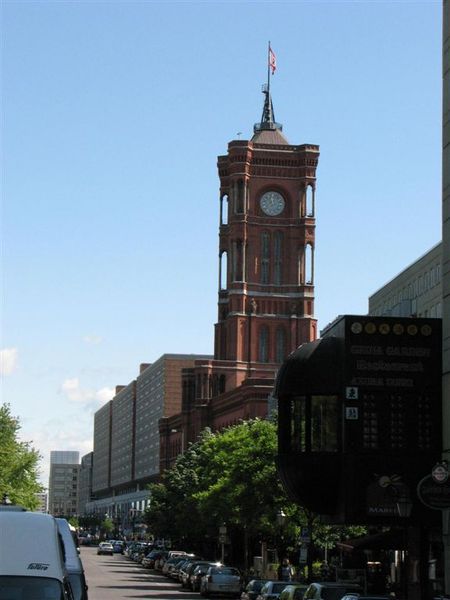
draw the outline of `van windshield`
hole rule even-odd
[[[0,600],[63,600],[64,596],[62,583],[55,579],[40,577],[0,576]]]

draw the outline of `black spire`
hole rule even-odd
[[[263,111],[260,123],[254,125],[254,133],[263,130],[282,130],[282,125],[276,122],[274,112],[272,100],[270,92],[270,84],[271,74],[273,75],[276,69],[276,62],[275,55],[272,51],[269,40],[268,49],[268,65],[267,84],[263,85],[262,91],[265,96]]]

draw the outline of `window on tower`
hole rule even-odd
[[[306,216],[311,217],[315,216],[314,215],[314,190],[312,186],[308,185],[306,188]]]
[[[228,196],[229,195],[225,194],[221,197],[220,208],[220,224],[223,225],[227,225],[228,223],[229,201]]]
[[[269,362],[269,332],[267,326],[262,326],[259,331],[259,362]]]
[[[305,248],[305,275],[306,279],[305,284],[313,284],[313,251],[312,244],[308,243]]]
[[[261,236],[261,283],[265,284],[269,282],[269,272],[270,250],[270,238],[268,232],[263,232]]]
[[[220,273],[220,289],[223,290],[227,288],[227,280],[228,258],[227,253],[225,250],[220,256],[220,267],[219,265]]]
[[[283,234],[280,232],[276,232],[274,236],[274,284],[279,285],[282,283],[282,256]]]
[[[286,357],[286,334],[285,329],[281,327],[277,329],[276,336],[276,362],[281,363]]]

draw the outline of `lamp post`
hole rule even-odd
[[[225,556],[225,548],[227,529],[227,528],[224,522],[219,528],[219,541],[221,545],[221,563],[224,564]]]

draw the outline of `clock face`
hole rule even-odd
[[[284,209],[285,205],[285,201],[283,197],[280,193],[274,191],[270,191],[263,194],[260,200],[260,206],[264,213],[270,216],[276,216],[280,214]]]

